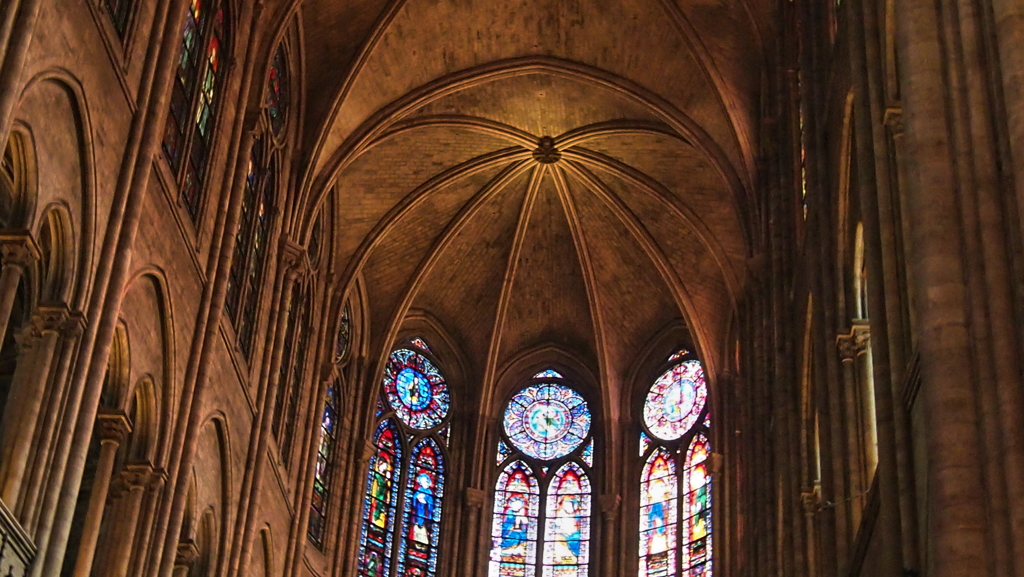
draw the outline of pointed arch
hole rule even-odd
[[[418,443],[411,453],[410,469],[405,487],[403,530],[399,551],[397,569],[397,575],[420,575],[424,577],[432,577],[436,574],[440,526],[446,472],[444,455],[438,443],[428,436]]]
[[[502,575],[527,575],[536,562],[538,523],[540,515],[540,495],[539,484],[532,468],[522,460],[516,460],[507,465],[499,476],[495,486],[492,532],[493,545],[491,550],[488,574],[492,577]]]
[[[370,459],[366,483],[358,564],[358,575],[375,577],[388,575],[392,558],[391,553],[392,549],[402,467],[402,454],[401,441],[397,427],[390,419],[380,424],[374,437],[375,454]]]
[[[640,573],[642,577],[676,574],[678,489],[678,479],[675,459],[669,451],[659,446],[648,458],[645,464],[641,478],[640,519]]]
[[[586,473],[581,466],[570,460],[555,473],[548,488],[545,515],[543,577],[551,577],[563,575],[587,576],[589,562],[590,536],[590,522],[592,503],[591,483]]]

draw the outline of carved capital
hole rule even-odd
[[[83,333],[86,326],[86,316],[80,311],[75,311],[70,313],[61,328],[64,338],[71,340],[80,338]]]
[[[484,503],[486,494],[483,490],[471,487],[467,487],[464,495],[466,506],[471,509],[480,509]]]
[[[190,569],[198,559],[199,555],[199,550],[195,542],[191,540],[181,541],[178,544],[175,557],[175,566]]]
[[[306,262],[305,255],[305,249],[299,245],[286,238],[282,238],[280,253],[281,262],[287,279],[293,280],[305,273],[305,266]]]
[[[720,453],[713,452],[708,455],[708,472],[713,477],[717,477],[722,471],[724,467],[724,456]]]
[[[147,463],[132,463],[124,467],[120,474],[121,481],[128,489],[137,488],[143,488],[150,484],[154,478],[154,470],[151,464]]]
[[[618,515],[621,502],[621,496],[618,494],[606,494],[598,496],[598,503],[602,516],[609,521],[616,519]]]
[[[23,231],[11,231],[0,233],[0,253],[4,265],[11,265],[24,268],[32,264],[40,258],[41,252],[30,232],[22,230]]]
[[[370,459],[377,451],[377,447],[371,442],[368,441],[364,443],[362,452],[359,459],[360,464],[366,464]]]
[[[855,359],[857,354],[857,347],[852,333],[850,334],[841,334],[836,337],[836,344],[841,361],[851,361]]]
[[[119,445],[123,443],[128,434],[132,431],[132,426],[127,416],[123,413],[119,411],[103,411],[97,415],[96,425],[97,429],[97,433],[102,441],[107,442],[113,442]]]
[[[902,107],[895,107],[886,109],[883,120],[884,125],[887,126],[894,135],[902,135],[904,131],[902,112]]]
[[[806,488],[801,494],[801,501],[805,514],[812,515],[821,508],[821,497],[820,490],[817,486],[813,488]]]
[[[857,354],[859,354],[870,350],[870,327],[866,324],[854,324],[851,330],[851,334]]]

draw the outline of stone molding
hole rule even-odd
[[[0,253],[4,265],[13,265],[23,269],[41,258],[41,252],[31,233],[25,229],[21,231],[12,231],[0,232]]]
[[[123,443],[127,437],[132,431],[132,426],[127,416],[123,412],[117,411],[101,411],[96,418],[96,425],[98,429],[97,433],[103,442],[114,442],[119,445]]]

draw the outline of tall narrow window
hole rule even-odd
[[[265,285],[264,276],[275,204],[275,190],[278,184],[277,171],[284,153],[284,145],[278,141],[276,130],[284,123],[288,107],[284,82],[284,49],[279,47],[266,79],[268,98],[268,104],[261,118],[260,129],[252,144],[242,202],[242,210],[229,278],[225,307],[234,325],[239,345],[245,355],[250,356],[257,323],[261,289]]]
[[[215,125],[215,115],[223,72],[222,47],[225,41],[224,10],[207,5],[205,0],[192,0],[185,20],[178,71],[172,93],[171,106],[163,141],[163,149],[173,171],[185,204],[193,218],[197,216],[200,204],[200,194],[207,170],[209,150]]]
[[[644,462],[640,480],[639,549],[639,577],[709,577],[712,573],[711,510],[711,479],[708,473],[710,417],[706,401],[707,389],[703,370],[699,361],[686,351],[679,351],[671,356],[664,371],[649,389],[642,411],[644,430],[640,434],[641,456]]]
[[[592,416],[586,402],[556,371],[545,371],[538,374],[508,402],[503,415],[503,433],[498,445],[498,465],[501,469],[495,488],[489,577],[584,577],[588,575],[592,494],[589,470],[593,463],[593,441],[590,434]]]
[[[311,287],[307,285],[300,291],[296,288],[288,307],[288,321],[279,372],[276,396],[276,410],[272,430],[278,442],[278,448],[282,461],[288,462],[293,433],[300,399],[305,356],[309,344],[308,340],[311,330]]]
[[[333,472],[334,455],[336,444],[340,397],[336,382],[332,382],[327,388],[324,409],[321,422],[321,435],[318,449],[308,527],[308,536],[317,546],[322,546],[327,512],[326,508]],[[394,448],[385,437],[386,428],[379,428],[374,441],[378,451],[374,459]]]
[[[357,569],[359,577],[432,577],[436,576],[446,473],[446,450],[450,399],[447,385],[424,341],[418,339],[411,341],[422,345],[405,344],[394,350],[389,357],[383,376],[383,395],[377,406],[378,431],[374,441],[379,453],[370,460],[366,483]],[[385,456],[380,440],[383,430],[390,440]]]

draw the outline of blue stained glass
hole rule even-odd
[[[503,470],[496,483],[492,532],[492,545],[489,564],[489,577],[534,577],[535,571],[540,495],[538,483],[530,467],[520,459],[511,463]]]
[[[641,457],[646,453],[652,442],[650,438],[643,432],[640,433],[639,454]]]
[[[586,577],[589,558],[589,545],[591,506],[591,489],[589,479],[580,467],[573,461],[562,466],[555,475],[548,490],[545,512],[546,519],[544,538],[543,577]]]
[[[543,466],[542,465],[541,470],[542,475],[546,476],[549,470],[549,467],[547,466]]]
[[[385,421],[378,426],[374,441],[377,451],[370,459],[364,500],[358,569],[358,576],[363,577],[383,577],[389,574],[393,538],[398,495],[399,480],[401,476],[401,450],[398,433],[391,421]]]
[[[497,464],[500,465],[504,460],[510,456],[512,452],[511,450],[504,441],[499,441],[498,445],[497,460]]]
[[[450,441],[451,427],[450,425],[446,425],[438,434],[444,442],[446,446]]]
[[[692,360],[678,363],[660,376],[650,389],[645,402],[643,411],[644,421],[649,431],[658,438],[669,441],[679,439],[695,424],[704,405],[706,396],[706,386],[704,372],[698,361]]]
[[[574,390],[561,384],[545,383],[530,386],[517,393],[510,402],[504,413],[504,430],[515,447],[530,457],[547,460],[565,456],[577,448],[590,433],[591,415],[584,399]]]
[[[565,378],[559,373],[551,369],[548,369],[537,374],[532,378],[536,379],[557,378]]]
[[[433,439],[427,438],[420,442],[412,452],[412,463],[406,488],[403,534],[398,557],[397,570],[398,575],[414,577],[432,577],[436,574],[437,556],[445,476],[443,459],[440,449]]]
[[[447,385],[444,379],[430,360],[413,350],[401,348],[394,351],[389,358],[384,373],[384,390],[388,401],[404,424],[416,429],[423,430],[429,429],[441,424],[448,412],[450,399]]]
[[[586,463],[588,467],[593,467],[594,451],[594,443],[592,439],[584,449],[581,455],[582,460]]]
[[[375,415],[377,417],[381,416],[385,411],[385,406],[384,402],[382,398],[378,397]]]

